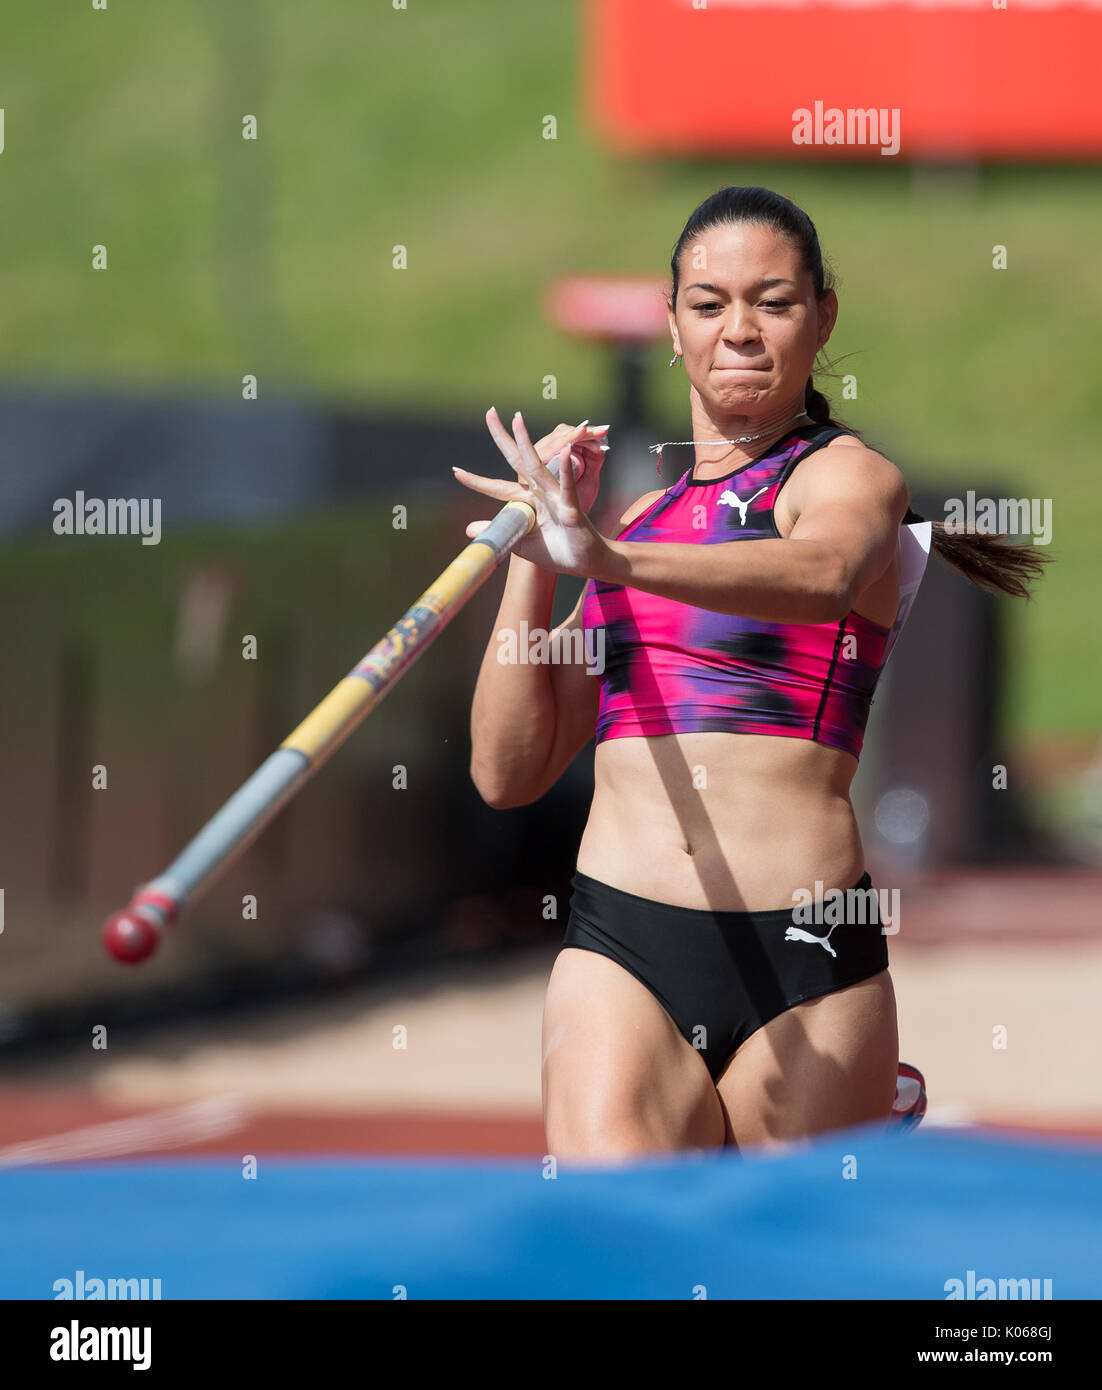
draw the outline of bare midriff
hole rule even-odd
[[[719,732],[696,732],[648,737],[609,738],[596,745],[595,791],[576,866],[586,876],[640,897],[690,908],[735,911],[792,908],[796,891],[851,887],[864,873],[863,848],[848,791],[858,764],[852,754],[806,739]]]

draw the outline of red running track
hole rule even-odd
[[[360,1113],[255,1110],[229,1096],[157,1109],[109,1106],[77,1091],[12,1086],[0,1089],[0,1167],[38,1163],[75,1162],[143,1155],[229,1156],[372,1155],[483,1157],[542,1157],[545,1151],[542,1121],[538,1114],[375,1111]],[[981,1128],[1011,1134],[1097,1142],[1102,1136],[1102,1126],[1088,1123],[1048,1127],[1002,1122],[993,1117],[982,1120]]]

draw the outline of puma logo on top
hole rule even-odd
[[[751,502],[768,489],[767,485],[760,488],[750,497],[743,502],[732,490],[724,490],[718,500],[718,504],[738,507],[740,515],[740,524],[745,526],[747,517],[747,510]]]

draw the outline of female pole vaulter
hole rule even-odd
[[[669,488],[642,496],[624,515],[616,538],[601,536],[586,516],[597,495],[600,456],[585,429],[563,426],[534,449],[518,411],[511,436],[491,408],[487,427],[517,477],[507,482],[456,470],[458,482],[499,502],[522,498],[534,508],[538,524],[512,554],[499,614],[473,696],[471,773],[482,798],[494,808],[524,805],[543,795],[595,733],[595,794],[577,857],[569,922],[549,980],[543,1016],[543,1100],[548,1152],[573,1161],[614,1161],[671,1150],[786,1146],[818,1133],[891,1117],[899,1068],[896,1008],[883,925],[875,912],[850,793],[874,689],[913,592],[901,603],[901,537],[917,518],[899,469],[835,420],[812,380],[813,361],[831,336],[839,307],[811,220],[792,202],[766,189],[727,187],[696,208],[673,249],[668,316],[674,349],[688,373],[693,465]],[[599,677],[578,662],[500,664],[498,633],[548,627],[558,573],[588,579],[578,606],[552,637],[561,644],[604,630],[604,667]],[[1035,550],[990,536],[952,536],[933,526],[933,550],[979,585],[1021,596],[1042,564]],[[832,925],[795,926],[794,902],[832,893],[846,905]],[[576,445],[587,463],[580,477],[567,465],[557,481],[545,464]]]

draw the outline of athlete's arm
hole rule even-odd
[[[875,451],[849,443],[842,447],[820,449],[797,467],[783,490],[795,520],[789,535],[782,539],[756,539],[734,544],[692,544],[606,540],[594,575],[597,579],[638,589],[709,610],[765,621],[817,624],[837,621],[849,613],[862,592],[885,571],[895,555],[899,527],[908,508],[907,488],[899,469]]]
[[[471,730],[472,746],[470,774],[483,800],[498,810],[535,802],[550,789],[594,734],[601,678],[574,660],[556,664],[502,664],[497,658],[499,632],[509,629],[517,633],[522,618],[530,629],[549,626],[557,575],[513,555],[494,633],[482,663],[472,706]],[[570,615],[551,632],[550,644],[568,642],[568,651],[576,651],[579,645],[571,634],[582,629],[583,592]],[[648,494],[628,508],[620,522],[621,528],[648,507],[661,493]]]

